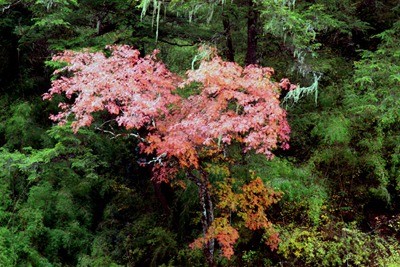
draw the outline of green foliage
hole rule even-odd
[[[283,215],[284,219],[290,221],[295,220],[301,215],[303,219],[307,219],[311,224],[318,225],[322,206],[327,200],[327,189],[322,181],[311,171],[310,167],[305,166],[301,167],[296,167],[291,163],[286,160],[275,157],[272,161],[267,161],[263,158],[257,155],[253,155],[250,159],[249,167],[254,170],[262,178],[264,182],[276,189],[278,189],[284,193],[281,202],[282,210],[281,214]]]
[[[68,262],[72,263],[76,261],[76,252],[88,249],[92,235],[89,230],[93,224],[93,204],[87,203],[88,197],[97,191],[96,187],[100,186],[104,182],[95,170],[106,164],[93,154],[90,148],[86,147],[94,136],[88,132],[76,135],[64,128],[54,127],[49,133],[49,137],[55,141],[55,147],[37,150],[30,148],[26,148],[23,153],[17,151],[11,152],[2,147],[0,154],[1,176],[4,184],[2,188],[4,201],[1,210],[3,214],[0,226],[2,230],[3,246],[7,245],[7,249],[2,250],[2,256],[12,260],[14,264],[18,266],[24,263],[36,266],[48,266],[50,261],[54,264],[61,262]],[[7,257],[7,251],[16,251],[17,257]],[[14,184],[14,188],[10,188],[9,184]]]
[[[119,265],[115,263],[110,255],[109,251],[111,248],[109,247],[107,242],[108,240],[102,236],[98,236],[93,239],[92,245],[91,252],[92,250],[91,256],[85,255],[83,255],[79,256],[78,262],[77,266],[87,267],[94,266],[104,266],[119,267],[124,265]]]
[[[398,258],[398,254],[399,242],[391,237],[383,238],[378,234],[366,234],[358,230],[354,224],[346,225],[341,223],[337,224],[330,222],[327,226],[321,229],[300,227],[293,229],[293,224],[283,230],[282,238],[278,251],[278,253],[283,255],[289,262],[289,266],[296,266],[296,263],[303,262],[309,265],[328,266],[341,266],[345,264],[349,266],[388,266],[392,266]]]
[[[399,66],[399,55],[394,44],[395,40],[399,39],[397,32],[400,24],[397,22],[389,29],[375,36],[382,39],[382,43],[380,44],[375,52],[364,50],[362,52],[362,60],[354,62],[356,70],[354,77],[354,83],[349,84],[345,101],[347,108],[350,113],[350,124],[354,131],[352,138],[356,140],[354,147],[360,154],[358,164],[369,173],[368,178],[372,186],[368,190],[373,198],[379,199],[389,204],[391,198],[390,187],[397,186],[398,180],[397,175],[393,169],[397,169],[396,151],[397,143],[392,141],[399,137],[399,130],[398,125],[399,119],[398,100],[396,88],[399,82],[395,74],[400,71]],[[391,172],[387,166],[391,166]]]
[[[178,73],[190,68],[190,62],[192,58],[194,58],[198,51],[198,47],[194,46],[179,47],[161,43],[160,44],[161,57],[163,61],[168,63],[169,68],[171,72]]]
[[[282,39],[287,49],[297,59],[292,67],[304,75],[313,70],[313,66],[310,66],[311,58],[318,56],[317,52],[323,45],[317,36],[329,32],[338,31],[343,33],[350,34],[353,27],[357,27],[361,30],[369,29],[366,23],[352,16],[356,11],[356,5],[348,1],[315,1],[311,4],[306,1],[285,0],[275,1],[266,0],[262,2],[261,16],[263,19],[264,28],[265,32],[270,33],[274,36]]]
[[[13,105],[9,111],[3,110],[4,113],[1,115],[0,128],[0,133],[4,134],[7,143],[5,147],[12,150],[30,146],[38,148],[44,140],[43,131],[41,127],[36,124],[32,117],[32,105],[26,101],[22,103]]]
[[[400,24],[398,21],[392,28],[375,36],[377,38],[381,38],[383,42],[379,47],[377,51],[373,52],[364,50],[362,53],[363,60],[355,63],[356,70],[354,83],[359,86],[359,91],[353,87],[347,99],[349,105],[353,112],[359,116],[364,117],[373,117],[376,121],[379,127],[376,131],[388,130],[393,125],[397,124],[399,118],[398,105],[398,94],[395,89],[399,82],[398,72],[400,71],[400,63],[399,65],[400,56],[394,43],[400,37],[396,33],[400,28]]]
[[[322,114],[321,119],[317,123],[314,128],[311,132],[312,136],[316,136],[320,139],[322,144],[329,145],[334,145],[338,144],[347,145],[350,143],[352,135],[351,130],[351,121],[347,118],[341,113],[337,114]]]

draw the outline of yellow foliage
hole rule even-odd
[[[341,266],[345,264],[348,266],[397,266],[400,261],[400,244],[396,239],[388,237],[384,238],[376,234],[366,234],[358,230],[355,224],[347,225],[343,223],[336,223],[329,221],[323,228],[313,227],[295,227],[295,225],[288,225],[280,230],[281,233],[278,253],[291,262],[302,262],[308,266]]]

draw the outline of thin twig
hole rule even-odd
[[[141,137],[137,134],[132,133],[128,133],[116,134],[115,132],[111,131],[105,130],[101,128],[96,125],[95,128],[95,129],[111,135],[113,136],[109,139],[113,139],[124,136],[132,136],[136,138],[145,143],[146,143],[150,144],[151,142]]]

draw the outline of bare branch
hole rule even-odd
[[[145,163],[147,164],[156,163],[157,161],[160,165],[164,166],[164,165],[161,160],[167,156],[167,153],[164,153],[159,156],[155,158],[154,158],[148,162]]]
[[[96,125],[95,128],[95,129],[104,132],[102,133],[106,133],[111,135],[113,136],[109,139],[113,139],[124,136],[132,136],[136,138],[145,143],[151,144],[150,143],[152,142],[150,142],[145,139],[141,137],[137,134],[132,133],[128,133],[116,134],[114,130],[112,131],[105,130],[101,128]],[[110,127],[112,128],[111,125]]]
[[[20,2],[22,1],[20,0],[17,1],[17,2],[10,4],[2,9],[2,13],[3,12],[8,9],[16,5]]]

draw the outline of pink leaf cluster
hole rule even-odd
[[[250,65],[244,69],[235,63],[223,61],[220,57],[214,57],[210,62],[204,61],[197,70],[187,71],[188,79],[180,85],[183,86],[192,82],[199,82],[203,84],[201,93],[191,97],[183,103],[179,112],[180,119],[174,126],[175,128],[188,133],[192,136],[200,137],[203,141],[203,145],[209,145],[221,135],[223,143],[230,144],[233,139],[246,144],[246,150],[257,149],[257,153],[263,153],[269,158],[273,157],[271,150],[277,147],[278,141],[287,150],[290,130],[286,118],[286,111],[279,106],[279,85],[268,80],[274,70],[270,68],[261,68],[254,65]]]
[[[234,140],[245,144],[245,150],[256,149],[256,153],[264,153],[268,159],[273,157],[271,150],[280,146],[287,150],[290,130],[286,118],[286,111],[279,106],[280,84],[269,81],[274,69],[250,65],[244,69],[235,63],[223,61],[220,57],[216,56],[209,61],[203,61],[198,69],[187,71],[187,78],[179,80],[176,75],[170,72],[162,62],[156,60],[157,51],[150,55],[140,59],[138,51],[126,46],[114,46],[105,47],[112,52],[108,58],[101,52],[92,52],[87,49],[80,52],[68,51],[53,57],[53,61],[66,61],[68,65],[54,73],[59,74],[67,73],[69,77],[64,76],[53,82],[50,91],[42,97],[49,100],[56,94],[64,94],[74,102],[70,105],[63,103],[59,104],[63,111],[49,118],[64,124],[70,114],[74,116],[72,126],[76,132],[81,127],[89,125],[94,121],[92,114],[105,109],[114,116],[119,125],[129,129],[137,129],[144,127],[149,131],[145,141],[141,143],[142,152],[158,156],[167,155],[163,159],[164,164],[155,164],[155,170],[158,175],[154,179],[167,180],[168,173],[174,173],[178,168],[198,167],[200,158],[199,153],[205,149],[217,149],[225,144],[229,145]],[[180,97],[174,90],[179,86],[183,88],[193,82],[201,83],[201,92],[186,99]]]
[[[71,113],[76,117],[72,125],[76,132],[82,126],[90,125],[93,121],[92,113],[106,109],[112,114],[117,115],[116,119],[119,125],[123,125],[128,129],[135,128],[137,129],[169,113],[168,105],[177,103],[180,98],[172,93],[176,88],[174,84],[177,80],[176,76],[169,71],[164,64],[155,61],[158,51],[144,58],[139,58],[139,51],[132,49],[128,46],[107,46],[106,49],[111,50],[111,56],[107,57],[101,52],[92,52],[88,49],[78,52],[66,50],[63,54],[52,57],[54,61],[64,61],[70,64],[54,73],[57,74],[66,72],[73,75],[69,78],[64,77],[52,82],[52,86],[48,93],[43,95],[43,99],[51,99],[54,94],[64,93],[69,98],[74,97],[75,101],[71,107],[65,104],[60,106],[64,111],[50,117],[51,119],[65,123],[67,118]]]

